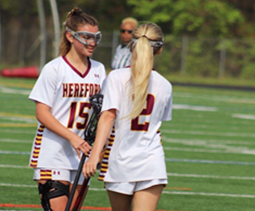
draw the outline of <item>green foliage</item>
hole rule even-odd
[[[161,74],[172,74],[179,73],[183,71],[183,75],[197,77],[210,78],[216,78],[220,77],[227,78],[242,78],[251,81],[255,79],[255,39],[223,39],[190,37],[186,37],[187,41],[186,47],[183,41],[184,37],[179,37],[168,35],[165,38],[165,43],[161,55],[155,57],[155,67]],[[225,52],[225,59],[220,57],[223,52]],[[222,66],[222,76],[220,73],[220,63]],[[184,53],[185,49],[187,53]]]
[[[156,56],[154,61],[156,70],[163,74],[176,73],[180,71],[181,59],[181,55],[182,41],[181,37],[176,37],[172,35],[168,35],[164,37],[164,42],[165,42],[162,53],[161,54]]]
[[[234,28],[238,28],[244,22],[244,18],[239,10],[235,9],[229,4],[225,2],[218,0],[189,0],[188,2],[185,0],[180,0],[176,1],[170,0],[153,1],[147,0],[138,1],[132,0],[128,0],[129,4],[134,6],[134,14],[136,14],[143,19],[167,26],[167,32],[171,32],[175,35],[180,35],[185,34],[189,35],[208,36],[226,37],[233,36],[235,33]]]

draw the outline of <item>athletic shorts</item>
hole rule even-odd
[[[146,189],[153,186],[162,184],[163,185],[165,186],[168,182],[167,183],[167,179],[155,179],[157,180],[152,180],[136,182],[120,183],[105,182],[105,188],[108,190],[120,193],[129,195],[133,195],[134,193],[135,192]]]
[[[74,182],[77,170],[72,170],[54,169],[48,169],[38,168],[34,168],[34,174],[33,179],[36,180],[46,180],[63,181],[67,181],[73,184]],[[78,185],[82,185],[84,178],[83,174],[81,173],[78,183]],[[90,185],[90,182],[87,184]]]

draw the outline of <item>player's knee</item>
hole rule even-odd
[[[50,180],[49,180],[44,184],[39,183],[38,187],[39,193],[40,195],[41,193],[41,202],[42,206],[45,211],[49,211],[53,210],[50,208],[50,199],[66,195],[68,198],[69,194],[69,185],[65,185],[62,183]]]

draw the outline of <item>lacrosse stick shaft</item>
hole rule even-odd
[[[75,191],[77,187],[78,183],[82,170],[84,162],[85,162],[86,156],[85,154],[82,154],[82,157],[80,162],[79,165],[75,179],[72,187],[70,195],[68,199],[67,205],[66,206],[65,211],[69,211],[74,195]]]
[[[80,191],[78,197],[77,197],[73,208],[72,211],[75,211],[80,210],[78,209],[82,206],[83,200],[84,199],[87,192],[85,191],[87,187],[90,180],[90,178],[86,178],[83,183]]]

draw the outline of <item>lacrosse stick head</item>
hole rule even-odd
[[[101,94],[96,94],[92,96],[91,96],[89,100],[90,100],[90,103],[92,107],[94,112],[98,115],[101,111],[102,104],[103,100],[103,95]]]
[[[91,145],[93,144],[96,134],[98,120],[100,115],[103,99],[103,95],[101,94],[96,94],[90,97],[90,103],[93,109],[93,112],[86,128],[84,132],[85,140]]]

